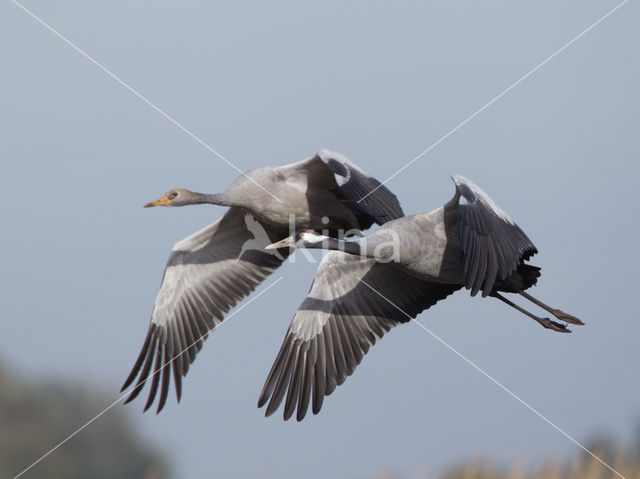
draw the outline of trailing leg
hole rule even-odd
[[[538,300],[524,291],[519,291],[519,294],[540,307],[552,314],[557,318],[563,321],[574,324],[579,325],[585,325],[581,320],[558,309],[552,308]]]
[[[542,318],[538,317],[507,299],[495,291],[492,295],[493,296],[499,299],[508,305],[528,316],[536,321],[541,324],[545,328],[554,330],[554,331],[567,333],[571,332],[564,324],[558,323],[547,318]]]

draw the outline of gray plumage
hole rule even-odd
[[[303,230],[269,247],[290,246],[336,250],[326,254],[317,270],[312,287],[294,317],[260,395],[258,407],[267,405],[266,416],[273,414],[284,400],[284,418],[289,419],[297,408],[297,420],[303,420],[310,403],[314,414],[320,411],[324,397],[332,393],[355,369],[371,346],[394,326],[406,322],[462,287],[468,288],[473,296],[480,290],[483,296],[491,295],[515,307],[548,328],[567,333],[566,325],[535,316],[502,297],[499,291],[519,293],[566,322],[584,324],[578,319],[548,306],[523,292],[536,283],[540,268],[523,263],[538,251],[532,242],[507,214],[496,205],[487,194],[466,178],[458,175],[452,177],[456,186],[455,197],[443,206],[428,213],[405,217],[386,223],[368,236],[351,241],[342,241]]]
[[[159,389],[158,413],[167,400],[172,368],[177,400],[181,395],[181,380],[187,373],[208,334],[221,322],[228,311],[251,292],[284,261],[289,251],[264,251],[266,245],[288,234],[291,218],[295,227],[330,231],[366,229],[374,223],[381,224],[404,215],[395,195],[373,178],[368,176],[340,154],[322,149],[315,157],[289,165],[254,169],[237,178],[227,190],[219,194],[201,194],[182,189],[174,189],[146,206],[178,206],[207,203],[231,206],[222,218],[198,232],[175,244],[168,261],[153,311],[150,326],[140,354],[122,390],[136,383],[126,402],[136,398],[149,378],[151,384],[145,411],[152,405]],[[370,191],[374,192],[359,204],[358,201]],[[265,242],[258,249],[256,242]]]

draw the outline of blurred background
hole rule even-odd
[[[0,307],[2,312],[0,416],[1,474],[11,478],[119,398],[119,390],[141,347],[167,256],[173,244],[222,215],[225,209],[213,206],[146,210],[141,207],[174,186],[219,193],[238,173],[9,1],[0,4],[0,178],[2,182],[0,241]],[[381,181],[390,176],[617,5],[615,1],[517,2],[254,2],[51,2],[24,0],[29,9],[242,170],[298,161],[325,147],[340,151]],[[544,273],[533,295],[586,321],[570,335],[554,334],[497,301],[459,293],[419,316],[418,320],[584,445],[595,448],[624,474],[637,468],[640,407],[637,295],[639,222],[635,208],[638,185],[639,121],[638,3],[629,2],[389,182],[408,214],[436,209],[454,195],[451,174],[460,173],[475,181],[522,226],[541,252],[532,260]],[[181,404],[172,397],[161,414],[142,413],[143,400],[113,407],[22,477],[249,477],[279,478],[456,477],[461,474],[535,474],[545,467],[561,478],[588,466],[582,450],[413,323],[397,328],[373,348],[351,378],[325,401],[322,413],[296,424],[256,409],[258,395],[292,317],[308,289],[316,267],[299,254],[263,284],[260,290],[283,278],[212,335],[185,380]],[[607,472],[595,463],[594,475]]]

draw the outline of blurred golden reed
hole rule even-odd
[[[540,461],[537,465],[527,465],[525,460],[520,460],[510,467],[501,466],[491,461],[483,459],[475,459],[455,467],[442,475],[432,475],[427,473],[400,475],[389,473],[379,475],[375,479],[621,479],[640,479],[640,448],[629,445],[618,447],[613,446],[611,442],[602,441],[587,447],[598,457],[612,468],[616,472],[612,471],[596,459],[584,452],[578,454],[572,459],[568,461],[551,457]]]

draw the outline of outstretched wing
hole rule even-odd
[[[361,170],[344,156],[339,153],[328,150],[322,148],[314,158],[320,159],[329,169],[333,173],[340,192],[344,198],[353,202],[356,207],[373,218],[377,224],[383,224],[387,222],[405,216],[396,196],[387,188],[374,178],[369,176]]]
[[[453,201],[457,201],[460,233],[460,242],[463,254],[463,267],[465,274],[465,287],[471,290],[472,296],[481,290],[483,298],[492,292],[497,277],[503,280],[513,272],[521,262],[537,253],[536,247],[515,222],[479,187],[461,175],[454,175],[452,178],[456,186],[456,195]]]
[[[457,285],[441,285],[428,283],[409,275],[391,263],[378,263],[373,259],[363,259],[336,251],[325,255],[317,271],[310,292],[295,315],[259,398],[258,408],[268,403],[266,416],[273,414],[285,397],[284,418],[289,419],[297,407],[297,421],[303,420],[311,401],[314,415],[320,411],[324,397],[330,394],[351,375],[371,346],[394,326],[407,321],[461,287]]]
[[[161,410],[166,402],[172,368],[178,402],[181,395],[181,378],[187,374],[190,365],[195,359],[207,336],[233,306],[247,295],[282,263],[283,259],[255,249],[245,251],[242,257],[238,258],[243,243],[252,237],[245,225],[244,217],[246,210],[233,206],[221,219],[183,240],[175,244],[167,264],[152,315],[151,322],[142,350],[131,372],[122,389],[126,389],[137,378],[136,385],[126,402],[131,401],[139,394],[149,378],[151,385],[145,411],[151,406],[160,386],[160,395],[157,411]],[[265,230],[272,242],[280,239],[288,233],[286,228],[269,228]],[[280,254],[287,255],[289,250],[283,250]]]

